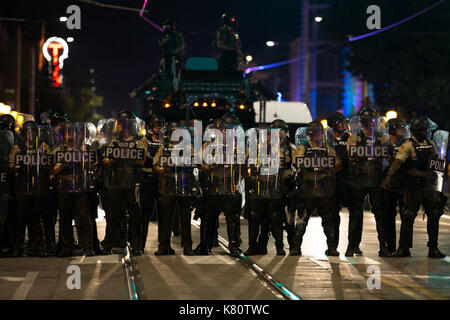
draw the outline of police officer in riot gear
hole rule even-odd
[[[392,176],[391,183],[391,187],[389,190],[385,190],[384,198],[386,205],[386,242],[388,250],[392,252],[396,252],[396,227],[397,205],[400,209],[401,218],[404,214],[404,203],[403,198],[405,191],[405,174],[404,170],[399,170]],[[387,130],[389,134],[389,159],[390,165],[394,160],[402,144],[407,140],[406,133],[407,128],[402,120],[395,118],[389,120],[387,123]]]
[[[51,180],[50,193],[46,203],[47,210],[44,210],[43,221],[46,250],[48,255],[54,255],[60,248],[57,249],[62,242],[60,240],[61,232],[59,236],[58,246],[56,243],[55,229],[58,213],[58,193],[55,181],[53,177]],[[52,132],[49,145],[52,151],[63,143],[63,139],[62,137],[65,125],[69,120],[68,115],[64,112],[56,110],[48,110],[40,115],[41,122],[48,125],[48,129]]]
[[[149,221],[157,221],[157,214],[159,211],[159,207],[158,174],[153,171],[153,161],[156,154],[163,144],[161,133],[162,128],[165,126],[166,122],[163,117],[155,116],[146,120],[146,135],[148,142],[148,156],[139,173],[140,179],[139,204],[141,212],[142,224],[142,233],[141,250],[144,251],[148,233]]]
[[[114,138],[105,149],[105,153],[103,161],[105,166],[107,193],[111,219],[106,223],[111,225],[107,228],[103,248],[105,253],[111,253],[113,246],[118,246],[123,253],[127,245],[128,233],[130,234],[131,254],[136,255],[142,255],[142,226],[138,201],[137,168],[144,165],[147,155],[148,142],[146,138],[140,138],[141,123],[137,117],[131,112],[127,111],[120,111],[117,116],[114,127]]]
[[[0,258],[7,255],[7,250],[9,251],[13,241],[12,236],[11,219],[12,221],[11,206],[12,199],[11,178],[11,173],[8,166],[9,158],[9,154],[14,144],[14,134],[15,120],[10,114],[0,116]]]
[[[224,212],[226,218],[230,255],[237,258],[241,253],[240,244],[240,223],[239,219],[241,204],[241,197],[238,188],[242,175],[242,165],[245,161],[245,138],[243,130],[239,125],[233,124],[227,124],[224,119],[216,119],[212,124],[204,133],[210,136],[211,140],[203,145],[202,183],[203,189],[203,201],[206,214],[205,220],[206,224],[206,240],[204,244],[205,248],[197,248],[199,252],[203,253],[211,250],[214,244],[215,235],[217,231],[216,221],[220,213]],[[231,141],[240,141],[243,154],[241,165],[236,163],[237,147],[239,143],[232,145],[227,145],[227,134]],[[226,155],[227,149],[230,156]]]
[[[327,122],[328,126],[326,133],[327,144],[334,148],[339,158],[342,165],[342,170],[336,174],[336,189],[334,213],[335,221],[335,230],[336,242],[339,243],[340,210],[344,207],[349,207],[350,187],[347,180],[348,178],[347,174],[348,162],[347,144],[351,134],[348,131],[348,121],[340,112],[332,112],[327,117]]]
[[[161,72],[167,73],[168,78],[174,80],[174,90],[177,91],[177,84],[176,80],[179,76],[180,67],[181,59],[184,53],[185,47],[184,39],[181,33],[176,31],[176,25],[174,21],[170,20],[165,20],[163,26],[163,38],[159,42],[160,47],[162,55],[161,66]]]
[[[43,134],[51,132],[40,130],[34,121],[26,121],[20,129],[20,141],[11,149],[9,163],[14,172],[13,179],[14,206],[15,210],[14,219],[14,244],[11,256],[15,257],[19,257],[23,255],[23,251],[25,236],[25,229],[27,226],[29,239],[27,247],[27,256],[38,256],[42,257],[46,256],[44,245],[43,232],[40,219],[46,209],[44,203],[50,192],[50,171],[54,163],[54,158],[49,147],[44,141],[45,139]]]
[[[392,185],[394,175],[403,166],[407,173],[405,201],[405,211],[402,217],[399,245],[397,250],[394,256],[401,257],[405,257],[410,256],[409,248],[412,248],[413,230],[413,225],[421,204],[423,205],[428,218],[427,221],[427,230],[429,239],[427,245],[429,249],[428,257],[433,258],[444,258],[445,256],[438,248],[438,241],[439,221],[441,214],[439,199],[439,193],[434,189],[433,184],[434,175],[430,167],[430,160],[439,159],[439,154],[433,141],[429,140],[430,121],[427,117],[421,116],[413,119],[410,128],[412,134],[412,138],[408,139],[400,148],[393,162],[390,167],[387,175],[382,184],[383,188],[389,189]]]
[[[297,193],[299,203],[297,207],[299,219],[295,227],[295,233],[293,239],[294,246],[289,255],[301,255],[301,247],[303,236],[306,230],[309,218],[314,209],[317,209],[318,214],[322,219],[322,224],[327,240],[328,249],[324,253],[329,256],[339,256],[337,249],[337,240],[335,232],[334,201],[336,182],[335,177],[337,171],[341,170],[341,163],[334,149],[326,145],[324,137],[325,135],[324,129],[321,123],[317,121],[313,121],[306,127],[307,142],[300,143],[297,148],[295,158],[295,165],[297,169]]]
[[[178,212],[178,223],[180,224],[181,242],[183,249],[183,254],[190,256],[195,254],[192,250],[191,225],[191,213],[196,196],[200,193],[198,169],[193,160],[192,136],[187,127],[181,127],[175,122],[170,122],[167,127],[163,129],[164,143],[160,148],[153,159],[154,163],[154,170],[159,173],[159,188],[161,213],[159,214],[158,225],[158,235],[159,245],[155,255],[170,255],[175,253],[170,244],[170,238],[175,212]],[[182,140],[180,141],[173,137],[174,132],[178,129],[182,129]]]
[[[59,211],[60,217],[59,222],[60,242],[58,256],[63,257],[72,256],[74,247],[72,221],[74,218],[78,223],[78,232],[79,240],[85,256],[93,256],[93,242],[92,223],[90,218],[88,193],[93,191],[95,187],[94,182],[94,174],[93,170],[96,160],[96,154],[92,151],[90,146],[95,137],[96,131],[95,126],[91,123],[74,122],[65,124],[61,138],[63,138],[53,152],[56,164],[53,169],[52,174],[56,175],[59,205]]]
[[[258,237],[260,227],[264,221],[270,225],[270,229],[275,240],[277,255],[285,255],[283,240],[283,222],[285,218],[284,212],[286,191],[285,180],[291,173],[290,167],[292,155],[286,146],[286,142],[285,131],[282,138],[281,128],[267,128],[263,127],[258,130],[254,130],[254,136],[250,135],[247,147],[247,154],[246,187],[246,201],[248,201],[249,248],[244,254],[248,256],[262,253],[258,246]],[[277,140],[272,141],[273,137]],[[259,132],[263,130],[267,132]]]
[[[241,44],[240,40],[239,35],[235,29],[237,25],[236,18],[232,15],[227,13],[223,13],[221,17],[223,26],[217,31],[216,38],[216,43],[217,47],[220,51],[221,55],[218,62],[219,66],[219,70],[228,71],[234,71],[238,70],[238,64],[242,59],[243,55],[241,49]]]
[[[361,241],[363,224],[363,211],[364,201],[367,195],[369,195],[371,210],[375,216],[377,233],[380,247],[379,256],[384,257],[388,257],[392,256],[392,252],[386,247],[385,210],[383,200],[383,192],[380,186],[385,165],[388,159],[387,142],[387,138],[379,128],[378,117],[378,113],[372,108],[363,108],[359,113],[359,117],[352,118],[350,122],[351,127],[356,123],[355,128],[352,128],[352,135],[348,143],[349,167],[348,166],[349,178],[349,182],[352,192],[352,199],[349,209],[349,217],[348,246],[345,255],[352,256],[359,251],[359,245]]]
[[[102,119],[98,121],[97,130],[98,135],[91,148],[97,153],[97,161],[95,168],[95,177],[96,191],[98,192],[101,208],[105,211],[106,229],[105,234],[111,234],[111,213],[108,201],[106,182],[106,170],[103,161],[105,149],[110,143],[113,138],[113,135],[115,119],[113,117],[108,119]],[[110,253],[96,247],[96,241],[95,237],[96,235],[98,240],[98,235],[93,227],[94,241],[94,252],[99,249],[100,249],[97,254],[106,254]],[[103,246],[103,242],[98,244]],[[93,209],[91,201],[91,210]],[[96,212],[97,208],[95,208]]]

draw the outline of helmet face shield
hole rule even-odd
[[[323,125],[319,122],[311,122],[306,129],[306,132],[309,143],[320,144],[324,141],[324,130]]]
[[[126,139],[132,137],[137,136],[138,132],[137,131],[137,124],[135,119],[124,118],[120,118],[115,121],[115,122],[113,131],[116,137],[120,139]]]

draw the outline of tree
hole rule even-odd
[[[423,114],[432,118],[441,128],[450,129],[450,58],[450,43],[449,39],[450,29],[450,3],[446,2],[419,16],[392,29],[370,37],[353,42],[348,43],[349,50],[346,56],[349,62],[348,69],[352,74],[366,80],[374,85],[375,98],[382,111],[392,107],[397,107],[401,113],[412,117],[417,114]],[[329,38],[338,43],[346,42],[349,35],[355,36],[374,31],[366,29],[366,21],[371,15],[366,13],[367,7],[374,4],[378,5],[381,10],[381,28],[385,27],[414,14],[428,7],[438,1],[420,0],[411,0],[406,2],[401,0],[358,0],[330,0],[331,8],[328,15],[324,21],[324,27],[328,30]]]
[[[64,111],[67,112],[69,116],[72,121],[89,122],[95,122],[104,117],[101,114],[97,113],[97,109],[103,106],[103,97],[96,95],[94,91],[90,88],[81,88],[81,89],[74,91],[71,96],[71,103],[69,103]]]

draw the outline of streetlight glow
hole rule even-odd
[[[275,42],[273,41],[267,41],[266,44],[266,46],[271,47],[275,46]]]
[[[74,38],[73,37],[69,37],[66,39],[68,43],[75,41],[74,40]]]
[[[66,22],[67,21],[67,17],[63,16],[59,18],[59,21],[62,22]]]
[[[396,111],[390,110],[392,111],[388,111],[386,114],[386,118],[389,120],[392,119],[397,118],[398,115]]]
[[[250,62],[254,59],[253,58],[251,55],[247,55],[246,57],[246,61],[249,62]]]
[[[323,19],[321,16],[316,16],[315,19],[316,22],[320,23]]]

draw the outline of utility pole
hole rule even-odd
[[[16,34],[17,48],[16,46],[17,55],[16,74],[16,78],[15,99],[15,109],[16,111],[20,111],[21,101],[21,64],[22,41],[22,37],[21,24],[18,24]]]
[[[304,63],[300,63],[300,75],[302,76],[302,80],[300,84],[301,99],[310,107],[310,75],[309,42],[309,22],[310,18],[309,11],[309,0],[304,0],[301,15],[302,21],[302,25],[300,47],[300,56],[304,57],[303,62]],[[313,110],[310,111],[314,120]]]
[[[28,113],[34,116],[35,114],[35,48],[33,44],[30,48],[30,70],[29,91],[29,104]]]

